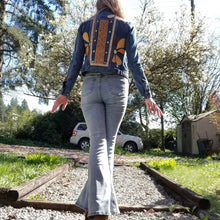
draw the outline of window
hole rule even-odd
[[[80,124],[77,129],[78,130],[86,130],[87,129],[87,125],[85,124]]]

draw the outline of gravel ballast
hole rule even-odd
[[[121,166],[117,166],[114,170],[114,184],[118,203],[122,205],[162,205],[173,206],[179,203],[168,195],[161,185],[157,184],[150,176],[145,174],[143,170],[135,167]],[[72,202],[74,203],[78,197],[87,179],[87,169],[80,167],[71,170],[55,182],[51,184],[48,188],[38,195],[39,198],[52,201]],[[28,208],[16,209],[10,206],[0,207],[0,220],[7,220],[11,219],[22,220],[60,220],[80,220],[84,219],[82,214],[67,212],[60,212],[52,210],[36,210],[32,208]],[[141,219],[152,220],[157,219],[170,220],[199,219],[198,217],[182,213],[175,213],[155,212],[152,210],[142,212],[129,212],[110,217],[111,220],[143,220]]]

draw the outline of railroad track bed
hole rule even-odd
[[[79,220],[84,219],[83,211],[74,205],[87,178],[87,170],[88,154],[81,151],[73,150],[62,150],[11,145],[0,144],[0,152],[8,153],[13,152],[21,156],[38,153],[49,153],[72,159],[73,162],[57,168],[47,174],[43,175],[17,187],[11,189],[5,188],[0,188],[0,220],[7,220],[11,219],[24,220],[53,220],[57,219],[62,220]],[[207,215],[212,220],[219,220],[219,217],[212,214],[207,211],[209,205],[208,201],[195,193],[176,183],[154,170],[146,166],[144,158],[133,156],[125,156],[115,155],[114,183],[121,214],[110,218],[112,220],[129,220],[131,219],[140,220],[144,219],[149,220],[157,219],[170,220],[199,219],[199,214]],[[132,166],[133,163],[141,163],[142,169]],[[198,207],[196,211],[191,208]]]
[[[7,189],[1,190],[0,203],[0,220],[18,219],[21,220],[26,219],[31,220],[38,219],[44,220],[61,219],[70,220],[70,219],[77,220],[84,219],[82,211],[74,205],[87,178],[87,169],[86,165],[74,166],[76,163],[72,163],[59,167],[49,173],[13,189]],[[201,219],[190,212],[190,208],[186,206],[187,204],[182,201],[180,195],[173,197],[173,193],[165,187],[158,183],[159,178],[149,171],[145,173],[146,166],[142,162],[142,169],[132,166],[115,166],[114,173],[114,182],[116,194],[121,211],[120,215],[110,217],[111,220],[140,219],[145,219],[149,220],[158,219],[168,220]],[[201,198],[198,194],[194,202]],[[218,220],[214,217],[209,219]],[[190,201],[187,203],[190,205]],[[174,197],[179,199],[174,199]]]

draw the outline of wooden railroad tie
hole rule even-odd
[[[140,165],[142,169],[146,171],[150,174],[160,183],[169,189],[170,193],[171,191],[180,196],[173,196],[177,199],[182,201],[185,205],[193,207],[194,206],[196,206],[201,209],[209,209],[210,207],[210,201],[202,196],[189,189],[182,185],[177,183],[166,176],[162,174],[156,170],[152,168],[151,168],[144,163],[141,163]]]
[[[70,168],[74,166],[74,165],[73,161],[69,163],[56,168],[48,173],[45,174],[39,177],[37,177],[33,179],[26,183],[21,184],[21,185],[14,188],[0,188],[0,202],[4,204],[6,202],[14,202],[23,199],[27,198],[31,195],[36,194],[40,192],[46,188],[53,182],[58,179],[61,175],[65,174]]]

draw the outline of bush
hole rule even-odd
[[[35,154],[26,156],[25,159],[28,164],[39,164],[43,163],[50,164],[59,164],[59,163],[61,159],[59,156],[55,155],[52,155],[40,153],[39,154]]]
[[[148,149],[151,148],[158,148],[162,145],[161,138],[161,130],[159,129],[152,129],[150,130],[149,131],[149,135],[147,140],[146,141],[146,145]]]
[[[142,128],[140,124],[136,122],[133,122],[126,121],[122,122],[122,123],[120,127],[120,130],[122,133],[131,135],[138,136],[142,138],[145,134],[145,133]]]
[[[35,141],[39,141],[41,142],[50,144],[55,145],[60,145],[62,142],[62,137],[60,132],[59,131],[58,126],[54,118],[54,115],[52,115],[49,113],[48,113],[44,115],[38,115],[35,119],[33,123],[33,130],[31,134],[31,139]]]
[[[160,170],[161,168],[166,169],[174,169],[177,165],[176,161],[174,160],[176,159],[152,159],[149,163],[148,162],[149,166],[157,170]]]

